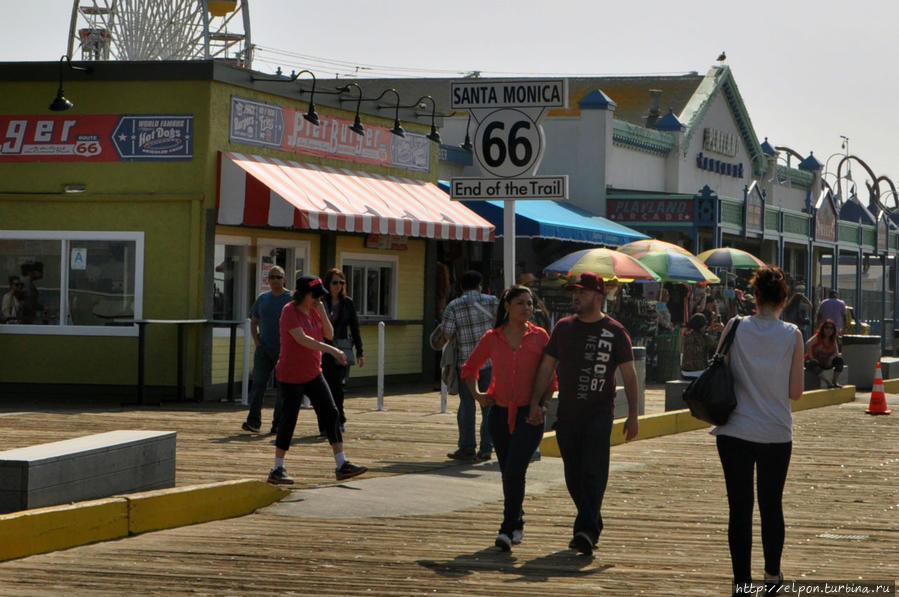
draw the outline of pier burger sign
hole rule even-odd
[[[567,79],[552,79],[492,80],[468,79],[451,82],[451,109],[468,109],[477,125],[474,136],[473,149],[475,157],[486,177],[475,178],[471,177],[453,178],[451,182],[451,197],[455,200],[480,200],[567,199],[568,191],[567,176],[534,176],[545,150],[545,136],[540,122],[549,108],[565,108],[568,104]]]

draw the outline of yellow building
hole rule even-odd
[[[9,276],[21,277],[20,313],[0,324],[0,393],[74,391],[132,395],[139,375],[139,332],[143,330],[145,382],[148,397],[172,396],[181,377],[185,397],[200,399],[223,393],[227,376],[231,321],[244,321],[255,296],[265,289],[265,272],[275,263],[286,269],[289,289],[297,276],[342,268],[359,311],[367,366],[353,371],[354,379],[377,374],[378,323],[386,323],[385,375],[418,379],[430,367],[425,338],[437,315],[434,288],[436,243],[490,243],[493,227],[437,188],[437,146],[428,139],[428,125],[415,123],[417,102],[388,95],[372,104],[380,89],[355,102],[360,89],[313,91],[313,79],[253,80],[263,75],[212,61],[139,63],[96,62],[87,73],[48,63],[0,63],[0,291],[10,295]],[[67,97],[75,106],[67,111],[50,111],[60,67]],[[242,376],[243,332],[237,327],[235,382]],[[395,134],[395,115],[407,119],[405,137]],[[354,116],[361,116],[363,125],[354,133]],[[178,360],[179,330],[184,354]]]

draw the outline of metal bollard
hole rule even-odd
[[[250,353],[250,346],[252,343],[252,338],[250,330],[251,320],[247,318],[242,325],[244,342],[243,349],[243,364],[242,371],[241,394],[241,405],[248,406],[249,373]]]
[[[384,386],[384,375],[385,343],[385,324],[382,320],[378,325],[378,363],[377,386],[377,411],[383,411]]]
[[[447,413],[447,403],[448,389],[446,384],[441,380],[441,390],[440,409],[440,413]]]

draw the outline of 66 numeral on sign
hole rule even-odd
[[[518,110],[510,109],[502,109],[491,113],[481,121],[476,134],[478,141],[475,146],[476,157],[484,170],[498,177],[513,177],[521,175],[531,169],[539,156],[542,143],[541,132],[537,124],[526,114]]]
[[[485,128],[482,151],[487,164],[492,167],[499,167],[505,162],[507,157],[514,166],[521,167],[526,165],[532,160],[533,150],[531,143],[526,137],[518,135],[520,129],[531,129],[531,123],[527,121],[518,121],[513,124],[508,134],[508,140],[505,144],[499,135],[494,136],[497,130],[504,131],[505,123],[492,120]]]

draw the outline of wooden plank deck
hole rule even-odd
[[[614,446],[612,473],[603,511],[606,527],[595,559],[575,555],[567,547],[574,510],[562,479],[560,460],[545,458],[540,467],[557,465],[556,481],[528,495],[526,541],[506,555],[491,546],[502,513],[500,499],[430,515],[323,519],[280,515],[266,510],[244,517],[184,527],[0,563],[0,595],[179,595],[307,594],[322,595],[586,595],[730,595],[730,570],[726,534],[727,511],[724,485],[712,438],[704,430]],[[796,413],[793,457],[785,495],[787,533],[783,568],[788,579],[896,579],[899,575],[896,553],[899,542],[899,416],[871,417],[863,413],[868,400],[860,393],[857,402]],[[5,406],[0,411],[0,431],[5,449],[118,429],[173,429],[178,432],[177,485],[263,476],[272,463],[272,436],[252,436],[238,430],[245,415],[240,407],[216,404],[165,404],[161,407],[77,409],[57,405],[24,413]],[[363,479],[437,470],[450,466],[443,455],[455,445],[455,398],[450,396],[448,413],[440,414],[438,392],[413,392],[385,397],[386,411],[376,412],[374,396],[348,399],[348,457],[372,468]],[[314,439],[314,415],[304,410],[287,466],[299,489],[333,485],[333,464],[327,444]],[[754,567],[761,573],[761,541],[756,535]],[[887,401],[895,409],[897,396],[888,394]]]

